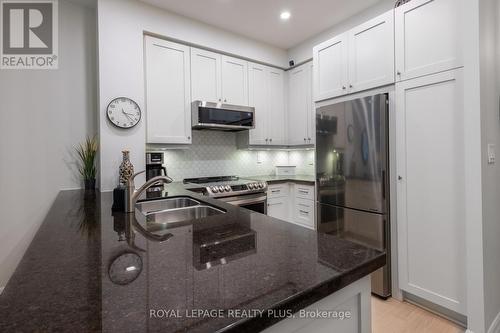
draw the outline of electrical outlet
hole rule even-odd
[[[488,144],[488,152],[487,150],[488,158],[488,164],[495,164],[496,155],[495,152],[495,144]]]

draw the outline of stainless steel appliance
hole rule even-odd
[[[164,157],[163,153],[151,152],[153,153],[146,153],[146,179],[147,181],[155,177],[160,176],[167,176],[167,171],[163,164],[164,164]],[[147,190],[149,193],[154,192],[160,192],[163,188],[163,184],[155,184]]]
[[[228,131],[243,131],[255,128],[255,108],[251,107],[226,104],[201,101],[194,101],[192,104],[192,129],[206,129]]]
[[[242,179],[235,176],[223,176],[219,177],[209,177],[185,179],[184,183],[197,185],[197,187],[192,188],[190,190],[202,193],[204,195],[219,199],[230,204],[249,209],[263,214],[267,214],[267,197],[266,193],[267,189],[267,183],[265,182]]]
[[[391,296],[390,259],[390,234],[388,168],[388,117],[389,105],[387,93],[373,96],[339,103],[324,104],[316,109],[316,161],[318,230],[387,252],[387,265],[372,274],[372,292],[382,297]]]

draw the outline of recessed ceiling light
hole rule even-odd
[[[283,11],[282,13],[281,11],[280,18],[283,20],[288,20],[291,16],[291,15],[289,11]]]

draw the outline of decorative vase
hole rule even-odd
[[[85,186],[85,190],[95,190],[96,179],[95,178],[93,179],[86,179],[84,180]]]
[[[122,151],[123,156],[123,160],[120,166],[119,171],[119,177],[120,175],[119,181],[121,186],[126,186],[127,182],[127,181],[134,173],[134,167],[132,163],[130,161],[130,155],[128,150],[123,150],[125,151]]]

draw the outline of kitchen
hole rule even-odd
[[[37,158],[41,165],[56,165],[59,175],[41,168],[51,196],[36,188],[26,198],[38,204],[37,214],[22,210],[9,193],[1,193],[8,221],[30,221],[26,223],[6,223],[1,233],[6,245],[1,268],[0,327],[4,331],[37,329],[51,331],[77,321],[82,331],[308,331],[334,330],[343,332],[440,331],[499,332],[500,326],[498,248],[498,170],[495,164],[495,146],[498,142],[499,38],[497,1],[436,0],[336,2],[285,1],[273,4],[260,3],[134,0],[59,1],[61,82],[73,71],[73,89],[81,92],[78,97],[57,99],[60,121],[75,133],[51,133],[56,146]],[[97,191],[95,197],[84,195],[67,151],[86,135],[98,134]],[[152,318],[148,311],[157,309],[185,311],[208,310],[243,310],[266,313],[252,318],[221,316],[198,318]],[[14,70],[2,70],[2,99],[13,112],[29,101],[9,100],[9,81],[21,86],[27,77]],[[293,318],[291,314],[316,310],[349,311],[351,320]],[[20,313],[27,301],[46,312],[29,320]],[[28,147],[22,141],[5,150],[16,155],[20,169],[31,164],[13,151]],[[44,143],[52,124],[42,118],[39,133]],[[86,235],[76,234],[71,227],[83,218]],[[2,169],[2,182],[19,193],[22,186],[15,186]],[[83,309],[72,309],[70,299],[83,304]],[[130,179],[131,165],[142,174]],[[69,289],[57,297],[57,284]],[[39,80],[48,80],[48,74],[39,71]],[[407,313],[407,321],[398,319],[397,313]],[[57,318],[57,312],[67,317],[67,323]],[[79,106],[70,102],[86,96]],[[54,307],[41,305],[50,298]]]

